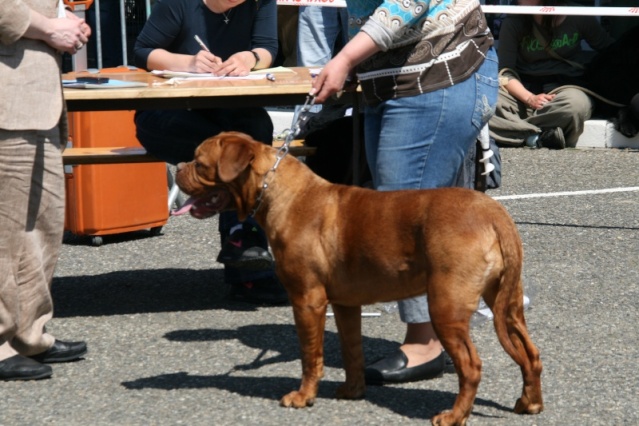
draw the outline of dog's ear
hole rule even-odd
[[[230,134],[223,137],[221,141],[221,146],[222,152],[218,162],[218,177],[224,182],[230,182],[236,178],[247,168],[254,158],[254,154],[251,148],[251,142],[245,138]]]

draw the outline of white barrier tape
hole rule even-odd
[[[277,0],[277,4],[280,5],[303,6],[315,6],[338,7],[346,7],[346,0]]]
[[[512,6],[490,5],[482,5],[482,10],[487,14],[528,14],[551,15],[568,15],[591,16],[639,16],[639,7],[583,7],[559,6],[555,7],[541,6]]]
[[[497,14],[519,14],[564,15],[595,16],[639,16],[639,7],[603,7],[557,6],[557,7],[504,5],[481,5],[482,9],[484,13]],[[346,0],[277,0],[277,5],[304,6],[346,7]]]

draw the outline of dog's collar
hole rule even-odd
[[[288,129],[285,130],[286,136],[285,140],[281,147],[277,151],[275,164],[264,174],[260,193],[256,199],[254,207],[249,214],[249,216],[255,216],[263,201],[264,195],[268,187],[267,179],[270,174],[275,172],[283,158],[288,154],[290,145],[294,137],[300,132],[301,124],[309,118],[306,114],[314,104],[315,100],[315,95],[308,95],[304,104],[300,110],[298,117],[292,130]]]
[[[276,160],[274,164],[264,175],[261,187],[261,191],[256,199],[254,208],[252,210],[249,215],[254,216],[262,204],[265,192],[268,188],[268,184],[267,179],[270,174],[275,172],[281,161],[285,157],[289,151],[289,146],[291,142],[292,138],[289,141],[288,138],[278,150],[276,156]]]

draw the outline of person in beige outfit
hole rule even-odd
[[[89,26],[71,12],[60,8],[57,0],[1,0],[0,5],[0,327],[0,380],[30,380],[50,377],[53,369],[45,363],[74,361],[80,358],[87,352],[86,342],[62,342],[46,332],[45,324],[53,317],[53,305],[50,288],[55,266],[61,249],[64,224],[64,178],[61,154],[67,135],[66,114],[61,86],[60,68],[62,51],[73,54],[83,47],[91,33]]]

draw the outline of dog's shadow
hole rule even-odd
[[[258,306],[233,301],[229,296],[232,287],[224,282],[224,269],[215,269],[197,270],[185,268],[166,268],[162,269],[128,270],[91,275],[81,274],[74,276],[53,277],[52,294],[56,303],[56,318],[63,318],[89,316],[114,316],[135,313],[183,312],[201,310],[256,311]]]
[[[295,326],[286,324],[271,324],[267,325],[251,325],[232,330],[200,329],[174,331],[164,335],[169,340],[179,342],[191,342],[235,340],[248,347],[259,349],[259,353],[251,363],[236,365],[232,371],[217,375],[192,375],[187,372],[164,374],[121,383],[126,388],[132,390],[149,388],[166,390],[216,388],[247,397],[256,397],[277,401],[285,394],[299,387],[301,377],[262,377],[258,374],[254,377],[234,375],[234,372],[256,370],[269,365],[299,361],[299,347]],[[440,412],[449,409],[454,404],[456,393],[436,390],[410,389],[399,387],[368,387],[365,399],[369,402],[386,408],[408,418],[428,419]],[[365,358],[369,363],[397,348],[397,342],[363,336],[363,343]],[[331,331],[325,331],[325,362],[325,367],[342,368],[338,335]],[[337,388],[342,383],[338,381],[321,380],[317,399],[333,399]],[[503,411],[512,412],[511,407],[506,407],[494,402],[476,398],[475,404],[494,408]],[[301,368],[293,371],[301,373]]]

